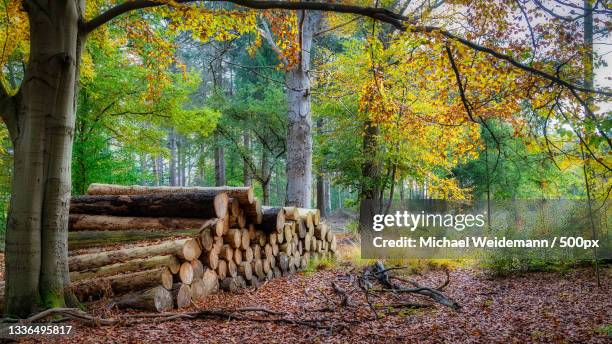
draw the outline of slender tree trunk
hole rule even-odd
[[[269,153],[265,146],[262,150],[261,164],[262,186],[262,190],[263,204],[269,205],[270,187],[271,172],[270,167],[269,160]]]
[[[362,177],[363,179],[360,194],[360,205],[359,230],[368,230],[372,228],[373,215],[379,209],[381,204],[379,196],[380,192],[379,180],[380,176],[380,167],[376,157],[379,149],[377,140],[380,132],[379,126],[367,120],[364,126],[363,151],[363,155],[366,159],[362,167]]]
[[[301,58],[299,63],[286,73],[286,77],[288,104],[287,162],[287,186],[286,205],[290,205],[302,207],[310,207],[312,190],[312,142],[311,129],[312,125],[311,114],[311,102],[309,73],[310,65],[310,56],[314,34],[318,28],[321,16],[320,12],[302,11],[297,13],[300,26]]]
[[[225,185],[226,181],[225,168],[225,158],[224,149],[219,143],[217,139],[217,145],[214,150],[215,170],[215,186],[221,186]]]
[[[35,6],[28,2],[24,3],[29,15],[31,39],[30,46],[30,58],[20,92],[16,99],[19,110],[7,122],[15,150],[10,211],[7,224],[5,269],[6,273],[5,313],[24,317],[42,307],[64,306],[67,302],[72,306],[74,300],[68,291],[69,279],[67,260],[68,255],[67,240],[68,206],[71,190],[71,161],[76,105],[75,95],[81,49],[84,39],[78,32],[78,22],[82,12],[77,1],[49,1]]]
[[[243,161],[243,182],[245,186],[250,186],[252,182],[251,181],[251,173],[250,168],[248,162],[246,158],[244,158]],[[246,129],[243,135],[243,142],[245,153],[245,155],[250,155],[250,148],[251,144],[250,141],[251,141],[249,133]]]
[[[176,136],[173,128],[169,130],[168,143],[170,151],[169,178],[169,184],[172,186],[176,186],[178,181],[177,174],[177,147]]]

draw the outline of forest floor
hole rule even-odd
[[[520,342],[569,343],[612,343],[612,337],[604,332],[612,327],[612,267],[602,268],[602,288],[597,288],[592,268],[582,268],[563,273],[533,273],[503,278],[492,278],[480,270],[462,267],[450,271],[450,283],[443,291],[462,306],[456,311],[412,294],[371,294],[371,307],[366,301],[365,294],[354,287],[354,278],[361,270],[346,260],[334,266],[321,265],[313,271],[300,273],[266,282],[258,290],[248,289],[240,294],[218,293],[180,312],[257,307],[286,313],[286,315],[271,317],[298,320],[319,319],[335,326],[331,329],[315,329],[302,324],[214,318],[173,320],[154,324],[152,320],[132,325],[92,326],[74,322],[74,335],[63,337],[21,339],[25,343],[174,343],[450,343],[516,343]],[[439,270],[427,269],[420,273],[406,276],[422,285],[439,286],[445,279],[445,274]],[[88,313],[101,317],[112,317],[120,314],[100,302],[88,306]],[[350,292],[347,306],[340,306],[340,295],[334,292],[333,283]],[[399,302],[417,302],[431,306],[423,309],[407,309],[396,306]],[[254,313],[247,317],[261,319],[266,316],[261,313]],[[351,249],[350,240],[345,238],[344,249]],[[340,228],[341,218],[333,227]]]

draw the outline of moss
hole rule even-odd
[[[41,303],[44,308],[65,307],[65,302],[64,293],[62,290],[56,291],[52,290],[48,290],[44,291],[42,289],[40,293],[41,297]]]

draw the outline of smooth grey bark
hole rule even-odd
[[[225,185],[226,181],[226,173],[224,148],[219,144],[218,140],[216,140],[217,145],[214,150],[215,170],[215,186],[221,186]]]
[[[325,189],[325,180],[324,176],[318,172],[316,180],[316,185],[317,191],[316,189],[317,199],[317,208],[319,209],[321,217],[327,216],[327,193]]]
[[[253,183],[252,182],[251,172],[249,167],[249,163],[247,159],[243,157],[243,182],[245,186],[249,186]],[[250,154],[251,139],[250,138],[249,132],[245,130],[243,134],[243,144],[245,153],[244,156],[246,156]]]
[[[30,55],[23,82],[17,95],[12,97],[10,102],[17,107],[17,111],[5,111],[6,99],[2,103],[2,116],[9,129],[15,153],[13,172],[11,203],[7,223],[5,269],[5,314],[25,316],[43,307],[74,305],[75,300],[68,291],[70,282],[67,261],[68,254],[67,239],[68,209],[71,190],[71,160],[76,108],[76,83],[81,50],[85,38],[78,33],[78,24],[82,15],[83,3],[75,1],[58,1],[40,3],[27,1],[23,4],[28,14],[30,25]]]
[[[177,148],[176,135],[173,128],[170,128],[168,134],[168,147],[170,151],[169,172],[169,185],[174,186],[178,185],[177,170]]]
[[[318,29],[321,18],[321,12],[301,11],[298,15],[299,31],[301,46],[301,55],[300,62],[286,73],[288,108],[287,157],[287,184],[286,205],[305,207],[311,207],[312,181],[312,138],[311,99],[309,74],[313,36]]]

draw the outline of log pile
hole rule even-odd
[[[69,225],[69,267],[74,294],[83,302],[112,296],[112,304],[120,308],[133,308],[154,311],[165,311],[174,307],[182,308],[219,290],[235,292],[248,286],[257,286],[265,280],[288,275],[305,268],[310,258],[330,255],[336,253],[336,238],[321,219],[318,210],[290,207],[263,207],[255,197],[251,187],[153,187],[92,184],[86,196],[76,196],[71,199]]]

